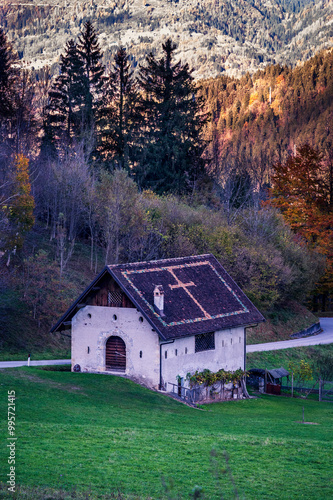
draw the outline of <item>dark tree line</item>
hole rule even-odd
[[[205,161],[202,156],[206,143],[201,137],[207,117],[203,112],[203,98],[199,97],[188,65],[173,61],[176,45],[169,39],[162,45],[163,55],[159,60],[152,53],[147,56],[145,65],[141,66],[138,77],[134,77],[126,50],[120,47],[114,58],[114,64],[106,76],[100,61],[102,57],[95,30],[88,20],[76,43],[73,39],[67,42],[60,64],[60,73],[49,92],[49,103],[46,109],[42,153],[54,157],[62,157],[72,146],[83,142],[89,155],[91,164],[111,172],[118,168],[124,168],[136,181],[142,189],[148,188],[160,193],[166,192],[183,193],[193,192],[205,177]]]

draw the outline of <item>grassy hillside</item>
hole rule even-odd
[[[72,256],[60,280],[57,250],[57,242],[50,239],[48,231],[37,225],[27,236],[24,250],[11,267],[7,268],[5,261],[0,259],[0,360],[17,360],[26,359],[29,353],[32,359],[58,359],[70,357],[70,338],[59,334],[50,334],[50,328],[92,280],[95,275],[95,271],[90,269],[90,262],[89,245],[82,242],[77,242]],[[103,266],[103,261],[98,254],[97,268],[99,272]],[[36,304],[37,312],[34,319],[34,308]]]
[[[290,335],[303,330],[320,320],[316,316],[304,306],[296,302],[291,302],[288,308],[284,308],[282,307],[274,311],[271,311],[265,314],[266,321],[253,328],[249,328],[247,331],[247,344],[252,344],[277,341],[282,340],[290,340]]]
[[[210,405],[201,410],[190,408],[167,397],[147,390],[126,379],[110,376],[47,371],[26,367],[18,369],[7,369],[0,372],[2,395],[0,402],[3,428],[7,428],[7,391],[16,390],[17,482],[29,494],[25,498],[65,498],[63,491],[87,492],[82,498],[98,498],[101,494],[113,499],[112,494],[123,493],[115,498],[168,499],[203,498],[209,500],[234,498],[233,488],[223,456],[225,450],[229,456],[229,466],[240,497],[248,499],[327,499],[333,496],[331,469],[332,445],[331,439],[332,408],[330,404],[268,396],[255,399]],[[8,466],[6,445],[0,447],[1,497],[6,499],[5,490],[6,473]],[[319,425],[300,425],[303,405],[305,409],[305,420]],[[202,488],[203,496],[192,496],[195,485]],[[163,482],[171,488],[167,496]],[[45,495],[49,488],[56,490],[49,496]],[[212,448],[216,450],[217,456],[210,457]],[[5,442],[7,436],[3,432],[2,438]]]
[[[333,344],[323,345],[293,348],[271,351],[248,353],[247,356],[247,369],[256,368],[270,369],[277,368],[282,366],[288,369],[289,362],[294,362],[298,363],[302,360],[307,361],[315,370],[315,366],[318,361],[325,356],[333,356]]]

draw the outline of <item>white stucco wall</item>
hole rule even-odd
[[[215,349],[195,352],[195,337],[193,336],[177,339],[174,343],[162,346],[162,369],[163,383],[169,382],[177,384],[177,375],[183,378],[182,385],[188,386],[185,379],[188,372],[193,373],[198,370],[208,369],[215,372],[222,368],[226,370],[231,370],[244,369],[244,328],[241,327],[233,329],[215,331]],[[167,390],[171,390],[171,386],[167,385]],[[167,358],[165,358],[165,351],[167,351]]]
[[[157,333],[152,331],[152,328],[140,312],[133,308],[117,308],[93,306],[86,306],[78,311],[72,320],[72,370],[75,364],[79,364],[82,372],[105,372],[105,347],[107,339],[113,335],[122,338],[126,346],[126,372],[113,372],[117,374],[123,374],[151,387],[158,387],[160,374],[159,369],[159,342]],[[142,358],[139,357],[142,350]]]
[[[80,365],[82,372],[106,372],[105,360],[105,347],[107,339],[111,336],[119,336],[126,343],[126,372],[107,372],[127,376],[152,388],[158,388],[160,380],[160,344],[158,335],[140,312],[133,308],[119,308],[92,306],[86,306],[78,311],[72,320],[72,370],[75,364]],[[215,349],[195,353],[195,337],[191,336],[177,339],[173,343],[162,345],[162,381],[177,384],[177,374],[183,378],[182,385],[188,385],[185,381],[186,373],[193,373],[197,370],[201,371],[206,368],[214,372],[222,368],[229,370],[244,369],[244,328],[239,328],[215,331]],[[167,386],[167,390],[172,390],[171,386]]]

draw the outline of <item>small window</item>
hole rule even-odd
[[[187,354],[188,350],[186,346],[185,349],[185,354]]]
[[[88,355],[90,352],[90,347],[88,345],[87,350]]]
[[[87,315],[90,320],[91,318],[91,314],[89,312],[88,315]]]
[[[167,359],[167,351],[165,351],[165,359]]]
[[[116,321],[117,319],[117,315],[114,314],[113,316],[113,320]]]
[[[120,291],[108,291],[108,306],[111,307],[122,307],[122,292]]]
[[[175,356],[177,356],[178,352],[176,348],[175,351]]]
[[[230,344],[232,345],[232,337],[230,340]]]
[[[224,347],[224,340],[222,340],[222,347]]]
[[[202,351],[215,349],[215,336],[213,331],[209,333],[197,335],[195,337],[195,352],[200,352]]]
[[[141,350],[139,354],[140,358],[142,358],[142,352]]]
[[[241,343],[241,337],[239,337],[239,343]]]
[[[143,317],[141,316],[140,315],[139,320],[142,324],[143,320]]]

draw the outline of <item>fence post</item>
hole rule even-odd
[[[320,377],[319,382],[319,401],[322,401],[322,381]]]
[[[264,384],[265,384],[264,386],[264,390],[266,394],[267,392],[267,369],[265,369],[265,379]]]
[[[291,396],[293,399],[293,389],[294,385],[293,381],[294,383],[293,375],[294,375],[292,371],[291,378]]]

